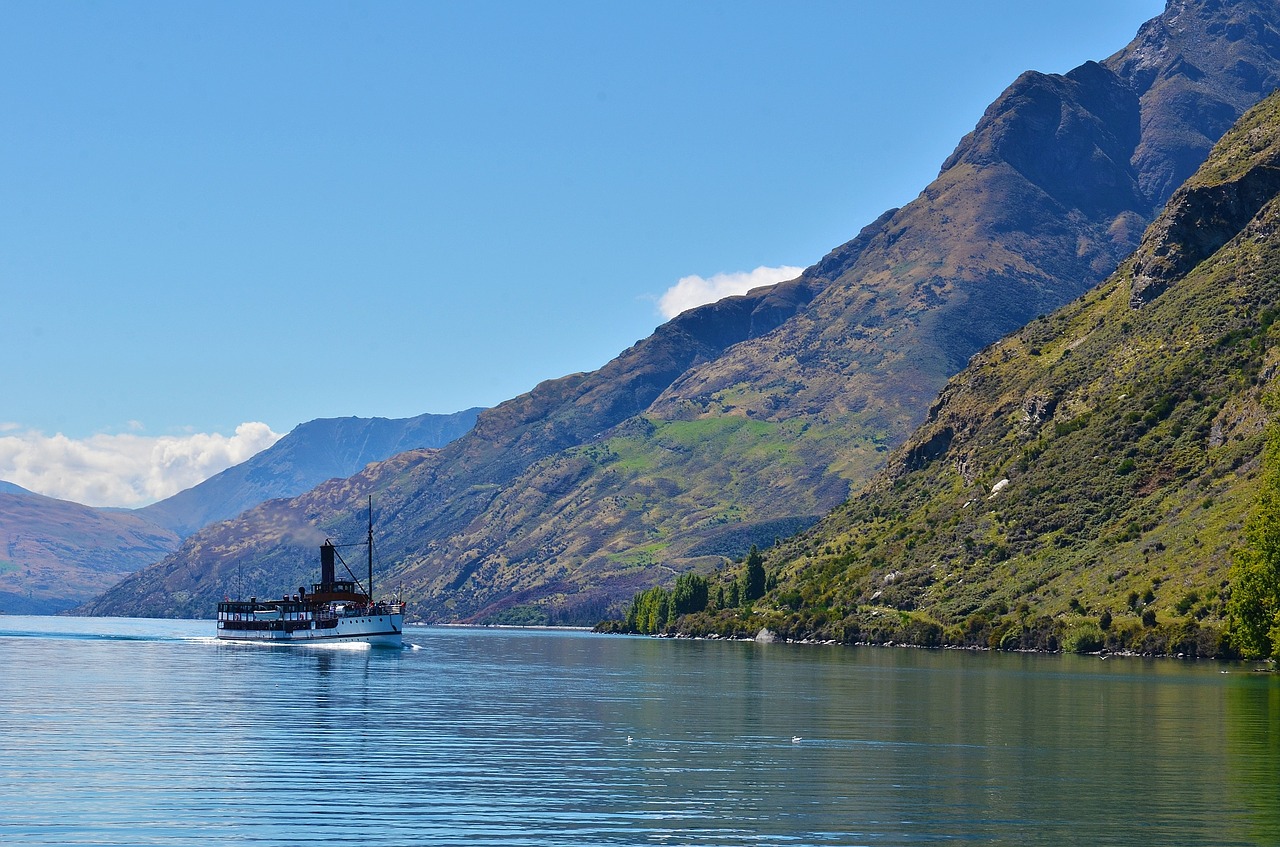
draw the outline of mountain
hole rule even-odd
[[[1280,364],[1280,93],[1251,110],[1220,142],[1207,162],[1172,198],[1131,258],[1102,286],[982,351],[944,389],[923,424],[863,491],[806,533],[782,543],[764,562],[776,586],[746,613],[736,609],[694,615],[679,625],[687,632],[751,633],[769,626],[790,637],[1049,649],[1113,648],[1197,655],[1221,655],[1233,551],[1243,546],[1245,521],[1259,498],[1260,465]]]
[[[214,521],[226,520],[266,500],[297,495],[331,478],[350,476],[368,464],[411,449],[440,447],[470,431],[481,409],[475,408],[447,415],[427,414],[401,419],[351,417],[315,420],[298,425],[271,447],[189,489],[136,511],[140,516],[185,538]]]
[[[44,614],[67,610],[101,593],[125,576],[153,564],[177,549],[182,539],[207,524],[225,519],[270,499],[295,496],[330,478],[345,478],[369,464],[405,450],[442,446],[471,429],[479,410],[475,409],[448,415],[423,415],[408,419],[362,418],[320,419],[301,424],[268,449],[170,498],[137,510],[99,509],[37,495],[9,483],[0,484],[0,611]]]
[[[1213,143],[1245,109],[1280,84],[1280,9],[1268,1],[1173,2],[1120,53],[1061,75],[1024,73],[996,100],[916,200],[883,215],[794,280],[685,312],[596,372],[552,380],[479,416],[475,430],[437,453],[368,469],[360,476],[195,536],[170,558],[95,603],[96,611],[201,615],[228,583],[239,560],[284,579],[311,555],[277,532],[277,522],[336,535],[372,492],[383,516],[383,552],[392,580],[403,581],[415,612],[428,620],[587,622],[643,589],[691,570],[704,571],[811,524],[868,479],[923,418],[938,390],[982,347],[1078,296],[1105,278],[1133,248],[1174,187],[1190,176]],[[224,547],[237,532],[234,558]],[[206,587],[192,591],[196,574]]]
[[[109,588],[126,575],[155,562],[179,546],[178,536],[128,512],[101,510],[24,491],[17,493],[0,490],[0,611],[13,614],[50,614],[63,611]]]

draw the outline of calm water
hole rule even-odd
[[[535,631],[411,629],[405,651],[218,645],[207,622],[0,617],[0,843],[7,845],[359,844],[364,845],[895,845],[949,843],[1032,845],[1093,844],[1280,844],[1280,678],[1237,666],[1137,660],[654,640]]]

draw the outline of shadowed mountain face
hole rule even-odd
[[[1130,259],[1103,285],[980,352],[944,389],[925,421],[866,488],[812,529],[785,542],[768,556],[778,587],[755,604],[755,617],[745,621],[737,609],[696,616],[680,625],[687,633],[750,633],[769,625],[786,637],[1039,649],[1116,649],[1201,655],[1220,653],[1232,554],[1244,544],[1243,526],[1259,498],[1265,427],[1275,418],[1274,393],[1280,361],[1280,92],[1250,111],[1221,141],[1207,163],[1176,192]]]
[[[1145,225],[1236,117],[1280,82],[1280,11],[1268,2],[1175,2],[1125,49],[1101,63],[1087,63],[1065,75],[1024,74],[991,106],[915,202],[886,213],[793,281],[683,313],[598,371],[548,382],[481,415],[473,432],[436,454],[369,470],[356,480],[307,494],[289,506],[290,520],[335,531],[371,490],[385,517],[383,554],[394,579],[404,581],[418,615],[431,620],[591,621],[633,592],[695,567],[704,569],[810,524],[867,479],[921,419],[944,382],[986,345],[1098,284],[1136,245]],[[194,540],[152,572],[120,586],[93,608],[163,614],[203,614],[218,590],[172,599],[187,588],[172,574],[198,571],[206,582],[224,581],[231,562],[211,536]],[[243,516],[237,550],[282,575],[300,556],[272,531],[273,515]]]

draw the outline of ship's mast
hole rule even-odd
[[[373,578],[373,543],[372,520],[372,498],[370,494],[369,498],[368,515],[368,534],[367,538],[368,554],[368,582],[369,604],[374,603]]]

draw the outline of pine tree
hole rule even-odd
[[[742,594],[744,603],[750,603],[765,595],[766,577],[763,561],[763,557],[757,546],[753,545],[746,559],[746,567]]]
[[[685,573],[677,578],[671,597],[674,614],[679,615],[700,612],[707,608],[709,593],[709,585],[706,577],[693,573]]]
[[[1234,553],[1230,577],[1231,593],[1227,606],[1229,636],[1234,647],[1246,658],[1267,657],[1280,660],[1280,425],[1271,423],[1263,455],[1259,497],[1253,512],[1245,525],[1245,545]]]

